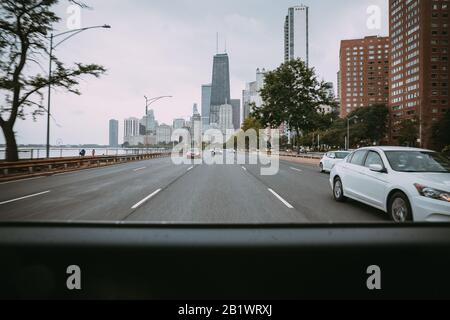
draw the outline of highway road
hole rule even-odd
[[[386,215],[379,211],[352,201],[343,204],[334,202],[329,185],[329,175],[319,173],[317,167],[282,161],[277,175],[264,177],[260,173],[261,165],[238,164],[228,165],[187,164],[175,165],[169,157],[68,173],[14,182],[0,183],[0,221],[116,222],[177,223],[238,224],[338,223],[375,222],[388,221]]]

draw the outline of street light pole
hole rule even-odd
[[[51,107],[51,91],[52,71],[53,53],[54,49],[67,40],[80,33],[84,31],[92,29],[101,28],[109,29],[112,27],[108,25],[101,26],[95,26],[91,27],[72,30],[55,35],[52,33],[50,36],[49,60],[49,64],[48,87],[48,95],[47,118],[47,127],[46,150],[46,158],[50,158],[50,129]],[[71,34],[65,38],[61,41],[55,45],[53,43],[55,38],[67,34]]]
[[[351,148],[349,148],[350,144],[350,121],[348,117],[347,122],[347,134],[346,149],[347,151]]]
[[[46,148],[46,158],[50,158],[50,128],[51,106],[51,87],[52,75],[52,71],[53,41],[54,37],[53,32],[50,37],[49,61],[49,66],[48,87],[48,96],[47,117],[47,127]]]
[[[146,145],[148,146],[148,130],[147,126],[148,122],[148,110],[149,106],[158,101],[165,98],[173,98],[173,96],[161,96],[149,99],[148,97],[144,95],[145,100],[146,102],[146,106],[145,115],[147,119],[146,128],[146,134],[145,134],[147,141]]]
[[[347,118],[347,145],[346,149],[347,151],[349,150],[351,146],[350,139],[350,121],[354,119],[358,119],[358,116],[352,116],[354,117]]]

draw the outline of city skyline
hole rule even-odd
[[[131,2],[125,4],[118,1],[112,1],[105,5],[102,1],[92,0],[88,3],[95,9],[82,12],[82,26],[109,22],[113,27],[110,32],[102,33],[93,32],[84,34],[72,42],[61,46],[56,53],[66,63],[77,61],[89,61],[103,64],[109,71],[98,81],[87,78],[81,85],[82,96],[78,97],[59,91],[54,93],[53,123],[52,144],[59,140],[66,144],[91,143],[106,144],[108,140],[108,119],[124,119],[130,116],[139,116],[142,112],[142,94],[153,96],[171,94],[175,99],[161,101],[154,106],[156,117],[169,124],[172,119],[189,113],[193,102],[201,103],[201,85],[210,81],[211,57],[216,51],[216,32],[219,32],[219,50],[223,52],[225,37],[228,44],[228,52],[232,58],[231,67],[231,97],[241,97],[245,84],[254,78],[254,70],[258,67],[264,67],[268,70],[273,70],[283,62],[284,21],[288,7],[299,5],[299,1],[280,1],[276,3],[262,3],[250,0],[243,3],[210,4],[204,0],[193,4],[181,0],[177,2],[179,9],[173,15],[168,5],[158,1],[146,4]],[[301,1],[310,8],[310,65],[315,67],[320,77],[334,82],[339,60],[339,41],[344,38],[352,38],[372,34],[387,35],[387,1],[345,1],[338,3],[324,0],[319,3],[315,1]],[[19,121],[16,130],[19,144],[45,143],[45,120],[42,116],[36,123]],[[375,4],[381,7],[381,29],[369,30],[366,26],[368,15],[366,11],[369,6]],[[55,10],[63,19],[58,26],[58,31],[65,30],[67,6],[61,5]],[[167,34],[178,41],[165,41]],[[118,131],[123,131],[122,122]],[[81,126],[82,132],[75,133]],[[328,50],[322,50],[325,44]],[[0,144],[4,141],[0,136]]]

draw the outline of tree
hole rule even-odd
[[[443,118],[441,119],[435,124],[434,125],[432,129],[432,134],[433,146],[435,149],[440,151],[446,147],[450,147],[450,111],[447,111]]]
[[[17,119],[25,120],[29,115],[35,120],[37,116],[47,113],[47,111],[43,104],[43,95],[42,90],[50,84],[55,88],[62,88],[77,95],[81,94],[77,88],[81,76],[88,75],[98,77],[107,70],[100,65],[76,63],[72,68],[67,68],[55,56],[51,57],[56,67],[49,80],[49,76],[41,73],[31,74],[32,66],[36,65],[40,66],[40,61],[49,55],[47,35],[52,31],[52,25],[61,19],[52,12],[51,8],[58,3],[58,0],[1,0],[0,5],[0,91],[4,92],[5,98],[0,101],[0,125],[6,141],[6,161],[18,161],[18,151],[14,129]],[[71,2],[84,6],[82,2],[72,1]]]
[[[332,98],[328,93],[329,86],[323,81],[319,81],[316,76],[314,68],[308,68],[301,59],[296,59],[285,63],[275,70],[266,74],[264,87],[260,91],[263,102],[261,107],[254,108],[252,115],[255,119],[259,120],[262,125],[274,128],[279,128],[285,122],[289,129],[299,135],[303,134],[306,135],[311,132],[318,129],[321,120],[323,116],[319,111],[320,105],[327,105],[334,106],[335,104]]]
[[[352,121],[357,123],[351,125],[352,134],[350,135],[352,145],[367,145],[365,146],[376,144],[377,146],[385,136],[387,129],[387,123],[389,112],[387,106],[383,104],[375,105],[366,107],[358,108],[348,115],[347,119],[356,118]]]
[[[417,121],[414,119],[405,119],[400,123],[399,127],[398,136],[399,134],[398,141],[400,145],[404,145],[410,147],[415,147],[418,139],[419,139],[419,130]]]
[[[264,128],[258,120],[251,116],[249,116],[249,117],[245,119],[241,127],[242,131],[240,131],[233,135],[230,139],[230,140],[225,143],[225,145],[233,145],[235,149],[241,148],[245,148],[247,151],[249,148],[250,144],[247,137],[245,137],[245,133],[249,130],[254,130],[256,133],[257,145],[259,145],[259,134],[261,130],[264,130]],[[245,145],[239,145],[238,142],[243,140],[241,139],[244,139],[245,143]]]
[[[257,133],[261,130],[263,129],[263,127],[260,122],[256,119],[252,117],[247,117],[249,118],[245,119],[243,124],[242,125],[242,129],[244,132],[250,129],[254,129]]]

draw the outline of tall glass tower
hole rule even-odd
[[[228,54],[224,53],[225,54],[218,54],[214,56],[213,67],[212,84],[211,86],[210,123],[219,123],[219,111],[221,105],[229,104],[231,99],[230,96],[230,80],[229,63],[229,59]]]
[[[207,126],[210,124],[210,120],[211,92],[211,84],[206,84],[208,85],[202,85],[202,93],[201,91],[202,97],[202,101],[201,105],[202,113],[202,120],[203,126]]]
[[[299,58],[303,60],[308,66],[309,62],[309,7],[302,5],[288,8],[288,14],[285,20],[285,36],[284,40],[285,62]]]

